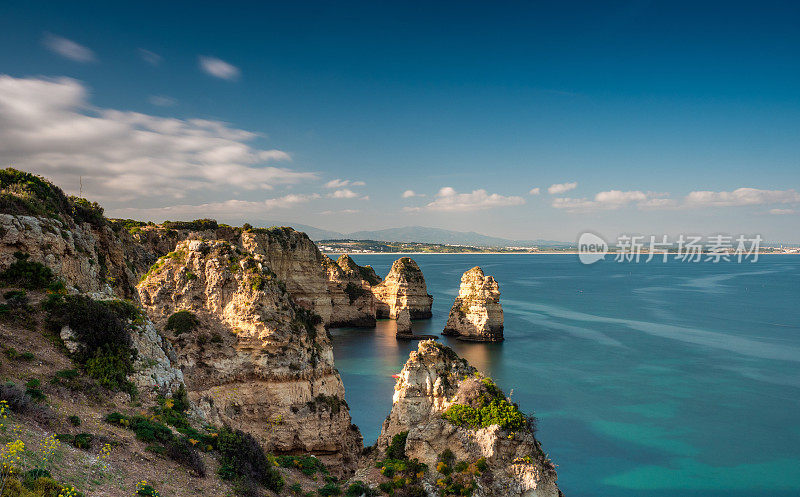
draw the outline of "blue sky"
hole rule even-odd
[[[794,2],[368,2],[194,3],[5,1],[0,8],[0,162],[49,176],[69,191],[100,200],[111,215],[159,220],[211,216],[230,223],[287,221],[344,231],[411,225],[433,226],[524,239],[573,239],[587,228],[612,237],[620,233],[759,233],[769,240],[800,241],[800,6]]]

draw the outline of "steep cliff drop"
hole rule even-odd
[[[376,311],[378,318],[384,318],[397,319],[398,310],[405,308],[409,310],[411,319],[426,319],[432,316],[431,310],[433,297],[427,293],[427,289],[424,277],[416,262],[408,257],[402,257],[394,262],[389,273],[381,283],[372,287],[372,291],[375,297],[377,306]]]
[[[483,270],[477,266],[465,272],[462,276],[459,292],[450,311],[448,319],[442,334],[456,336],[461,340],[494,342],[503,340],[504,320],[500,299],[499,285],[492,276],[485,276]]]
[[[233,426],[256,436],[267,450],[277,453],[314,453],[335,471],[344,474],[354,469],[361,445],[360,432],[352,424],[340,377],[334,367],[331,341],[318,315],[294,303],[287,291],[287,285],[262,260],[280,261],[284,272],[292,266],[291,246],[285,246],[285,252],[281,257],[268,247],[259,247],[259,238],[253,237],[246,245],[254,251],[244,250],[225,241],[181,241],[172,252],[158,260],[138,286],[142,304],[156,324],[169,332],[167,336],[175,348],[191,399],[208,422]]]
[[[430,496],[441,491],[448,495],[461,489],[474,496],[493,497],[557,497],[562,495],[556,484],[557,477],[554,465],[543,451],[541,445],[534,435],[534,419],[522,414],[515,405],[509,402],[499,387],[447,347],[430,340],[419,343],[418,350],[411,353],[396,383],[391,412],[385,421],[376,446],[377,458],[403,451],[406,459],[426,464],[428,473],[420,478],[422,486]],[[405,446],[398,450],[398,441]]]

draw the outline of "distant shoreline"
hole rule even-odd
[[[577,251],[564,252],[560,251],[556,252],[552,251],[528,252],[360,252],[338,251],[332,252],[321,252],[326,255],[398,255],[580,255]],[[800,255],[800,253],[774,252],[759,253],[759,256],[770,255]],[[650,255],[646,252],[642,252],[639,257],[644,257]],[[654,255],[654,259],[664,254],[658,253]],[[678,254],[668,253],[670,257]],[[615,253],[611,252],[606,255],[615,255]],[[729,257],[734,257],[734,254],[729,254]],[[704,252],[703,255],[711,255]]]

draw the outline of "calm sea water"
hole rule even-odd
[[[536,412],[541,442],[558,467],[560,488],[569,496],[800,496],[800,256],[762,256],[757,263],[737,264],[658,263],[620,264],[607,259],[591,266],[580,265],[575,255],[415,255],[434,298],[433,319],[414,322],[414,332],[438,334],[442,330],[463,272],[477,264],[500,282],[505,319],[505,343],[479,344],[440,338],[473,364],[496,380],[526,412]],[[379,321],[375,329],[333,329],[335,361],[342,375],[353,419],[363,432],[366,445],[374,442],[391,407],[394,379],[417,342],[396,341],[393,321]],[[355,255],[358,264],[371,264],[381,276],[386,274],[397,255]]]

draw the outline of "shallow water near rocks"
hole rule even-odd
[[[497,344],[466,343],[447,337],[439,338],[478,368],[493,377],[522,409],[538,417],[538,437],[558,467],[559,485],[567,496],[795,496],[800,494],[800,277],[800,256],[762,255],[757,263],[616,263],[610,258],[590,266],[581,265],[575,255],[414,255],[434,296],[433,319],[413,322],[415,334],[440,334],[464,272],[477,264],[499,281],[505,315],[505,342]],[[381,320],[374,329],[332,329],[336,364],[344,382],[353,420],[362,430],[366,445],[374,442],[391,407],[394,379],[417,342],[395,340],[393,321]],[[371,266],[384,277],[398,255],[353,255],[358,264]]]

